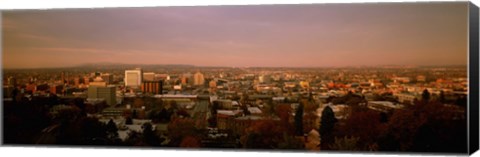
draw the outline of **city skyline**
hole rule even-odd
[[[2,12],[3,55],[3,68],[38,68],[75,66],[90,63],[157,64],[183,64],[201,66],[259,67],[327,67],[393,65],[467,65],[467,41],[468,36],[467,23],[467,3],[453,3],[353,4],[275,5],[229,6],[177,7],[97,9],[41,10],[6,11]]]

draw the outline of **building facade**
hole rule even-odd
[[[194,83],[192,83],[196,86],[199,86],[204,85],[205,81],[204,75],[202,73],[198,72],[194,74]]]
[[[104,82],[105,80],[106,84],[112,84],[113,82],[113,75],[112,75],[108,73],[104,73],[106,74],[102,74],[100,75]]]
[[[163,88],[163,80],[158,80],[160,81],[143,81],[141,87],[142,92],[146,93],[157,94],[162,94]]]
[[[114,86],[89,86],[88,89],[88,98],[91,99],[97,99],[102,98],[100,99],[105,99],[106,103],[111,106],[114,105],[116,105],[116,87]]]
[[[151,72],[147,72],[149,73],[143,73],[143,81],[154,81],[155,79],[155,73]]]
[[[143,80],[143,73],[141,69],[139,68],[138,68],[134,70],[126,70],[125,73],[125,86],[133,88],[138,88],[140,87]]]

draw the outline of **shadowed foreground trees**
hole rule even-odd
[[[291,106],[288,104],[281,104],[276,106],[276,113],[279,118],[280,118],[280,122],[283,127],[288,129],[289,134],[295,132],[294,126],[289,122],[290,116],[291,116],[293,111],[292,110]]]
[[[424,101],[405,109],[396,111],[392,116],[388,124],[388,128],[387,132],[393,135],[395,140],[400,142],[400,151],[431,152],[465,152],[467,147],[466,145],[467,141],[467,128],[465,116],[465,109],[461,107],[450,105],[443,105],[442,103],[434,101],[426,102]]]
[[[198,137],[190,136],[185,136],[182,140],[179,146],[181,147],[190,148],[197,148],[201,147],[201,142],[199,138]]]
[[[201,131],[195,127],[195,122],[193,119],[187,118],[175,118],[169,123],[168,128],[170,143],[169,145],[174,147],[183,146],[188,147],[192,147],[197,146],[194,144],[198,144],[201,138]]]
[[[43,129],[36,141],[36,143],[41,144],[48,144],[71,145],[120,145],[117,134],[111,132],[114,130],[108,125],[101,122],[94,118],[82,116],[80,110],[76,108],[66,108],[68,109],[63,109],[55,116],[54,121],[49,127]]]
[[[385,113],[373,110],[360,106],[352,106],[352,111],[347,119],[340,120],[341,123],[332,124],[332,118],[325,118],[334,116],[326,106],[322,114],[320,130],[321,142],[321,149],[344,150],[350,148],[357,151],[383,151],[422,152],[466,152],[467,145],[467,128],[465,116],[465,108],[457,105],[446,105],[437,100],[430,99],[428,92],[424,92],[423,101],[415,101],[413,105],[407,105],[402,109],[398,109]],[[349,140],[344,138],[358,138],[358,140]],[[330,128],[334,125],[333,134]],[[353,145],[357,146],[354,149]]]
[[[241,138],[241,142],[244,148],[253,149],[303,149],[304,147],[303,142],[293,135],[288,133],[286,128],[279,124],[279,122],[274,120],[262,120],[253,123],[250,127],[246,128],[246,133]]]
[[[150,123],[146,123],[142,125],[143,132],[142,133],[144,142],[148,145],[153,146],[160,146],[161,142],[162,142],[159,137],[155,134],[155,130],[154,129]]]
[[[3,111],[2,115],[3,119],[3,136],[4,140],[3,143],[14,144],[28,144],[35,143],[36,139],[35,138],[39,136],[42,130],[49,126],[51,122],[51,118],[48,112],[48,105],[36,105],[27,99],[20,99],[16,102],[3,104]]]
[[[357,151],[359,147],[358,145],[359,139],[358,137],[348,137],[344,136],[346,137],[340,138],[335,137],[335,141],[333,144],[329,145],[329,147],[331,150],[348,151]]]
[[[356,150],[372,150],[375,146],[378,139],[379,139],[379,135],[383,134],[386,128],[386,124],[382,123],[382,120],[386,121],[386,117],[382,117],[382,115],[387,116],[387,115],[377,111],[368,109],[369,108],[365,108],[355,107],[359,109],[352,109],[349,118],[343,121],[344,124],[335,126],[335,130],[334,132],[335,136],[340,138],[343,137],[356,137],[358,138]]]

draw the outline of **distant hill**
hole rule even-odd
[[[191,68],[195,67],[194,65],[176,64],[132,64],[114,63],[92,63],[88,64],[85,64],[77,66],[77,68],[85,68],[104,69],[129,69],[140,68],[144,69],[157,68]]]

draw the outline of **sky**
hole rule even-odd
[[[159,64],[187,64],[200,66],[269,67],[325,67],[395,65],[467,65],[468,23],[468,2],[455,3],[413,3],[325,4],[224,6],[204,6],[124,8],[66,9],[40,10],[16,10],[2,11],[2,58],[3,68],[24,68],[63,67],[94,63]]]

